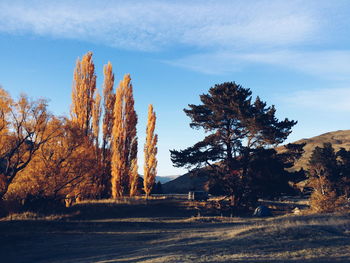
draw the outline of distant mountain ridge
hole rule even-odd
[[[173,180],[180,176],[181,175],[174,175],[170,176],[156,176],[156,182],[161,182],[163,184]]]
[[[303,156],[297,161],[293,168],[294,170],[298,170],[302,168],[306,170],[308,169],[308,161],[311,156],[313,149],[318,146],[322,147],[324,143],[331,142],[336,152],[341,148],[350,149],[350,130],[340,130],[326,133],[310,138],[306,138],[293,142],[296,143],[306,143]],[[206,177],[198,177],[192,176],[188,173],[180,176],[175,179],[165,183],[162,188],[165,193],[186,193],[190,190],[203,190],[203,187],[207,179]],[[284,149],[283,145],[276,148],[277,151],[281,151]]]

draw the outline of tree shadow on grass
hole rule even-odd
[[[131,204],[105,203],[84,203],[73,206],[70,210],[73,214],[77,214],[71,218],[76,219],[90,220],[95,219],[103,219],[124,218],[128,218],[132,217],[137,218],[169,217],[189,217],[194,216],[198,214],[198,210],[187,206],[184,202],[174,201],[169,201],[165,202],[162,200],[148,200],[150,201]]]

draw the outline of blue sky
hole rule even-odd
[[[139,117],[138,131],[140,168],[142,168],[142,157],[147,109],[149,102],[154,105],[157,116],[157,132],[159,136],[158,173],[162,176],[180,174],[185,170],[172,167],[168,149],[183,149],[203,138],[203,133],[188,127],[189,120],[182,111],[189,103],[199,103],[199,96],[215,84],[227,81],[234,81],[252,90],[254,96],[258,95],[270,105],[276,105],[278,117],[299,120],[288,141],[315,136],[325,132],[350,128],[350,1],[331,1],[234,1],[174,1],[104,1],[77,0],[73,1],[30,1],[0,0],[0,85],[16,98],[22,91],[33,97],[44,97],[50,99],[50,110],[57,115],[69,114],[72,77],[76,59],[89,51],[93,51],[99,90],[101,90],[103,78],[103,65],[111,60],[118,83],[125,73],[130,73],[133,81],[137,113]]]

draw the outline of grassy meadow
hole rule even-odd
[[[350,214],[294,215],[289,210],[296,204],[293,200],[268,203],[276,216],[268,218],[240,217],[217,213],[203,202],[191,202],[180,200],[156,199],[158,200],[138,200],[117,202],[108,200],[78,203],[59,214],[52,215],[43,213],[39,214],[31,212],[10,215],[0,220],[0,251],[3,262],[104,262],[255,262],[350,262]]]

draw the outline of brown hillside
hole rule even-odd
[[[163,183],[162,189],[164,193],[176,193],[183,194],[187,193],[192,190],[199,191],[204,189],[204,185],[208,178],[204,176],[196,176],[189,174],[191,173],[187,173],[181,176],[180,176],[175,179],[164,184]]]
[[[301,168],[308,169],[308,161],[312,153],[313,149],[317,146],[323,147],[323,143],[331,142],[336,151],[341,148],[350,149],[350,130],[338,130],[340,131],[329,132],[321,135],[306,139],[302,139],[293,143],[306,143],[304,148],[305,152],[293,168],[294,170],[298,170]],[[187,173],[169,182],[168,182],[163,185],[163,191],[166,193],[186,193],[191,190],[202,190],[206,179],[205,177],[200,177],[192,176],[188,173]],[[285,148],[281,146],[276,148],[279,152]]]
[[[302,139],[293,143],[306,143],[304,148],[305,152],[295,165],[293,170],[298,170],[301,168],[308,169],[308,162],[314,148],[318,146],[322,147],[324,143],[330,142],[333,146],[336,151],[341,148],[350,149],[350,130],[338,130],[340,131],[329,132],[321,135],[306,139]],[[281,150],[282,146],[277,148],[277,150]]]

